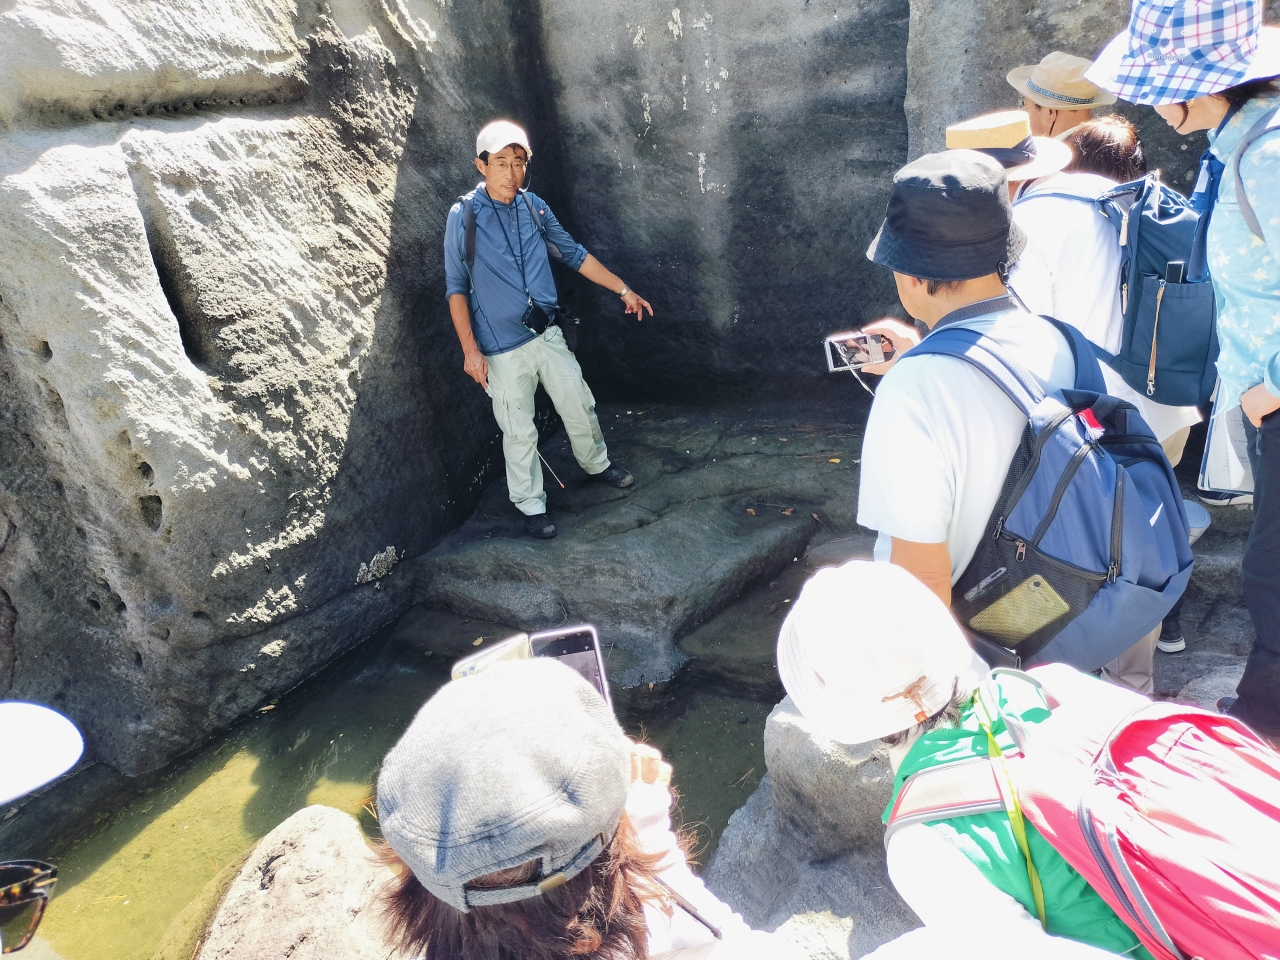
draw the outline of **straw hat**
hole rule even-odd
[[[1090,60],[1055,51],[1042,58],[1039,64],[1019,66],[1007,74],[1007,81],[1026,98],[1045,108],[1073,111],[1090,109],[1111,104],[1117,100],[1115,96],[1102,90],[1085,78],[1085,74],[1092,64]]]
[[[824,735],[843,744],[863,743],[911,728],[946,707],[956,688],[967,694],[976,689],[987,670],[940,599],[904,568],[889,563],[854,560],[838,568],[821,570],[807,582],[782,627],[778,645],[778,668],[786,691],[800,712]]]
[[[993,157],[1005,168],[1009,182],[1025,181],[1042,177],[1061,171],[1072,159],[1072,149],[1064,143],[1045,137],[1032,137],[1029,115],[1020,109],[987,114],[949,126],[946,130],[946,145],[948,149],[973,149]]]
[[[1263,26],[1263,3],[1259,0],[1134,0],[1127,30],[1113,38],[1098,56],[1087,74],[1089,80],[1130,103],[1149,105],[1182,103],[1252,81],[1280,75],[1280,28]]]

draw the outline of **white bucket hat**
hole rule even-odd
[[[527,159],[532,157],[532,150],[525,130],[514,123],[504,120],[498,120],[490,123],[480,130],[476,143],[476,156],[478,157],[483,153],[496,153],[511,145],[519,145],[525,150]]]
[[[828,738],[846,744],[867,742],[914,727],[946,706],[957,687],[965,694],[977,688],[987,668],[966,642],[964,635],[941,600],[904,568],[888,563],[856,560],[837,568],[821,570],[806,583],[781,629],[778,646],[778,667],[785,689],[800,712]]]
[[[1073,152],[1068,145],[1052,138],[1032,136],[1029,114],[1021,109],[987,114],[954,124],[946,128],[946,145],[948,149],[971,149],[987,154],[1003,166],[1011,183],[1041,178],[1059,172],[1071,162]]]
[[[1007,74],[1006,81],[1028,99],[1042,107],[1068,111],[1085,110],[1112,104],[1117,100],[1113,94],[1103,91],[1085,77],[1085,73],[1092,66],[1091,61],[1055,50],[1045,56],[1039,64],[1019,66]]]
[[[1245,83],[1280,75],[1280,28],[1263,26],[1263,0],[1134,0],[1127,30],[1113,38],[1098,56],[1086,78],[1125,101],[1146,105],[1179,104]]]

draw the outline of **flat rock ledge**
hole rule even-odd
[[[394,874],[375,860],[358,824],[351,816],[327,806],[311,805],[290,817],[259,842],[230,886],[212,918],[194,960],[299,960],[314,957],[329,960],[399,960],[403,955],[390,949],[382,939],[374,902],[383,886]]]
[[[859,957],[920,924],[896,893],[884,869],[882,813],[892,792],[892,775],[887,756],[877,743],[847,747],[816,734],[787,697],[775,707],[767,720],[764,743],[768,773],[746,804],[733,815],[704,874],[707,885],[756,928],[778,932],[805,956],[819,960],[846,960]]]

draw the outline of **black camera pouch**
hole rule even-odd
[[[555,307],[550,314],[540,305],[530,298],[525,311],[521,323],[536,334],[542,335],[549,326],[555,324],[555,313],[558,312]]]

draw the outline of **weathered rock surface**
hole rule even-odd
[[[672,642],[715,614],[748,585],[797,561],[813,537],[849,536],[855,531],[856,469],[864,407],[857,394],[850,393],[843,407],[810,408],[799,418],[793,410],[722,408],[710,411],[647,406],[641,410],[608,405],[599,413],[612,459],[634,472],[635,486],[621,492],[586,477],[574,462],[562,433],[543,445],[544,455],[568,487],[560,491],[548,472],[549,515],[560,531],[555,541],[536,541],[528,537],[501,481],[490,487],[472,519],[411,565],[419,601],[481,620],[535,629],[586,621],[596,625],[606,643],[619,647],[610,657],[611,678],[624,685],[668,679],[683,659]]]
[[[351,816],[329,807],[314,805],[297,812],[259,842],[210,919],[207,931],[195,957],[199,960],[279,960],[311,956],[334,960],[386,960],[401,956],[386,945],[377,915],[376,897],[395,875],[375,860],[359,826]]]
[[[585,316],[602,318],[585,324],[582,355],[598,376],[598,395],[650,401],[675,397],[782,396],[822,388],[825,372],[816,349],[823,335],[873,318],[896,301],[889,275],[865,260],[865,250],[882,217],[891,174],[907,157],[901,101],[906,86],[907,0],[823,4],[714,0],[689,6],[653,0],[542,0],[546,63],[557,90],[558,136],[554,148],[567,184],[566,209],[585,243],[607,264],[625,265],[624,278],[653,303],[657,316],[640,324],[621,317],[615,300],[583,284],[567,285]]]
[[[920,923],[893,890],[884,867],[881,814],[892,792],[892,776],[886,755],[874,745],[845,747],[815,733],[787,698],[769,716],[765,731],[765,752],[769,773],[744,807],[734,814],[704,875],[707,885],[755,926],[781,932],[813,958],[857,958]]]
[[[483,482],[496,431],[485,405],[456,370],[455,339],[445,317],[438,234],[451,199],[467,181],[474,116],[512,108],[521,16],[501,2],[483,2],[452,18],[426,1],[164,5],[119,0],[87,11],[76,4],[9,4],[0,21],[0,261],[0,694],[47,702],[66,711],[86,733],[87,755],[131,774],[156,767],[310,673],[402,610],[410,598],[404,578],[361,575],[423,550],[468,513]]]

